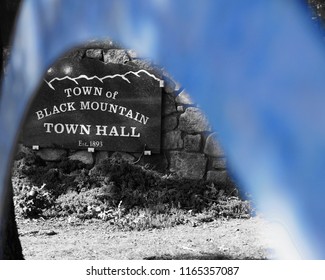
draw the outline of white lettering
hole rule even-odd
[[[126,108],[122,106],[119,106],[120,112],[119,114],[122,115],[124,115],[124,113],[126,110]]]
[[[107,136],[107,126],[96,125],[97,130],[96,135],[102,135]]]
[[[77,96],[79,96],[81,93],[82,92],[80,88],[79,87],[75,87],[73,90],[73,94]]]
[[[63,92],[67,93],[67,97],[71,97],[71,93],[72,89],[70,88],[68,88],[63,90],[65,91]]]
[[[111,99],[116,99],[116,95],[118,95],[118,93],[116,90],[113,94],[111,91],[108,91],[106,94],[106,98]]]
[[[81,101],[80,104],[80,110],[90,110],[90,103],[88,100],[87,102]]]
[[[117,131],[116,126],[112,126],[111,130],[109,134],[109,136],[119,136],[118,132]]]
[[[77,124],[65,124],[66,130],[68,134],[73,133],[71,134],[76,134],[78,126],[80,125]]]
[[[91,108],[93,111],[97,111],[98,110],[100,105],[99,104],[98,102],[92,102],[91,104]]]
[[[60,107],[60,111],[64,113],[65,112],[67,111],[67,107],[66,103],[62,103],[61,105],[60,103],[59,109]]]
[[[60,134],[64,132],[64,128],[63,124],[59,123],[58,123],[54,125],[54,131],[58,134]]]
[[[38,120],[42,119],[43,117],[44,119],[44,115],[41,109],[40,111],[38,111],[36,112]]]
[[[85,95],[90,95],[91,93],[92,87],[90,86],[88,87],[84,86],[86,87],[82,87],[84,94]]]
[[[125,116],[132,119],[133,118],[132,111],[133,110],[129,110],[127,114]]]
[[[47,108],[44,109],[45,115],[45,117],[51,116],[52,115],[51,111],[50,113],[47,112]]]
[[[101,106],[101,111],[106,111],[108,107],[108,103],[101,102],[100,104]]]
[[[110,112],[117,113],[117,111],[118,105],[113,104],[109,104],[110,106],[108,111]]]
[[[120,129],[121,127],[121,132],[120,136],[123,137],[129,137],[130,135],[130,133],[126,134],[125,133],[125,126],[121,126]]]
[[[146,116],[142,114],[141,113],[140,121],[141,123],[146,124],[149,119],[150,118]]]
[[[68,107],[68,111],[74,111],[77,110],[73,107],[75,102],[69,102],[67,103]]]
[[[101,96],[102,92],[102,88],[95,87],[95,90],[94,95],[98,95]]]
[[[135,135],[136,127],[131,127],[131,137],[140,137],[140,133],[136,134]]]
[[[53,114],[57,114],[61,112],[60,111],[54,104],[52,112]]]
[[[80,128],[81,129],[80,132],[81,135],[85,134],[89,135],[90,133],[90,131],[91,125],[82,125],[81,123]]]
[[[50,128],[54,127],[53,126],[53,123],[44,123],[44,125],[46,128],[46,133],[51,133]]]
[[[140,122],[139,118],[138,120],[139,112],[136,112],[136,115],[134,119],[135,120],[139,122]]]

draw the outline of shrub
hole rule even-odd
[[[191,222],[199,223],[212,221],[221,217],[238,218],[248,218],[251,213],[251,207],[249,201],[242,201],[238,195],[236,187],[230,182],[218,185],[202,180],[188,180],[172,174],[161,174],[146,167],[130,164],[124,161],[115,159],[105,160],[90,170],[84,165],[74,162],[66,162],[45,164],[39,165],[34,158],[34,162],[30,159],[27,165],[15,164],[21,168],[14,171],[13,181],[16,195],[15,200],[18,208],[23,217],[60,217],[73,216],[83,219],[97,218],[107,221],[119,229],[130,230],[140,230],[148,228],[168,227]],[[33,196],[29,195],[32,190],[36,192]]]

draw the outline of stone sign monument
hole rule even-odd
[[[166,174],[176,174],[185,179],[211,181],[218,184],[228,182],[225,155],[217,140],[217,133],[213,131],[208,119],[186,90],[164,69],[138,56],[135,51],[116,48],[113,44],[100,42],[87,45],[69,52],[48,70],[32,104],[22,131],[20,151],[27,151],[41,159],[40,163],[61,163],[67,160],[83,162],[90,170],[103,160],[116,159],[145,166]]]
[[[49,69],[31,107],[22,135],[23,143],[28,146],[41,147],[49,147],[77,149],[137,152],[142,152],[145,148],[155,153],[160,153],[161,125],[161,92],[162,80],[155,74],[137,67],[124,64],[106,64],[100,61],[86,58],[77,62],[70,58],[64,58]]]

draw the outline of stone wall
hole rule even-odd
[[[105,63],[112,63],[136,65],[143,69],[153,71],[163,78],[164,82],[164,86],[162,89],[162,107],[161,126],[162,130],[161,149],[161,153],[148,155],[139,153],[133,153],[98,151],[91,153],[84,150],[70,150],[47,148],[43,148],[34,152],[43,160],[51,162],[60,161],[67,158],[83,162],[91,167],[104,159],[111,157],[116,157],[121,158],[129,162],[144,165],[148,165],[152,168],[164,173],[175,173],[182,177],[190,179],[206,179],[217,183],[221,183],[227,181],[226,160],[223,151],[217,140],[217,134],[212,131],[210,124],[204,113],[190,96],[188,92],[163,69],[153,64],[149,61],[141,58],[133,51],[120,48],[110,41],[98,43],[92,42],[67,54],[70,57],[80,60],[86,57],[103,61]]]

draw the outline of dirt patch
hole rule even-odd
[[[45,162],[34,153],[17,154],[12,174],[15,207],[25,259],[268,259],[271,255],[266,244],[262,242],[258,233],[263,226],[264,221],[253,217],[253,210],[249,201],[241,199],[235,185],[230,181],[217,184],[202,180],[192,180],[181,178],[173,174],[162,174],[147,167],[129,163],[121,159],[111,158],[103,161],[93,167],[75,161],[65,160],[58,162]]]
[[[272,248],[272,242],[266,236],[267,231],[271,230],[270,224],[258,216],[247,220],[240,219],[220,220],[202,224],[198,226],[182,225],[171,228],[136,231],[120,231],[113,228],[106,222],[94,219],[83,222],[66,219],[34,220],[18,219],[18,225],[25,259],[36,259],[40,260],[59,259],[63,260],[76,259],[86,259],[90,260],[111,259],[117,260],[134,259],[138,260],[145,259],[201,259],[205,260],[228,259],[271,259],[275,257]]]

